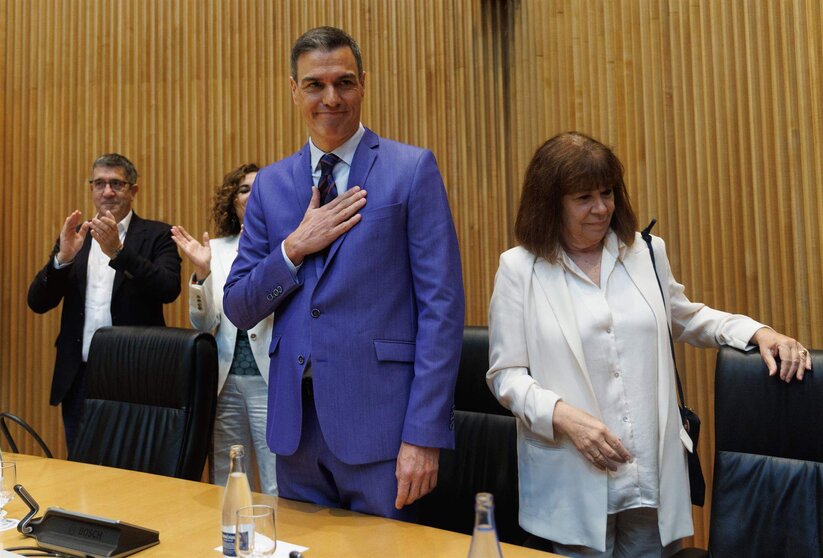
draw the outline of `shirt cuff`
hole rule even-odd
[[[302,266],[302,264],[295,266],[291,261],[286,254],[285,250],[284,241],[281,244],[281,252],[284,259],[290,272],[291,272],[293,279],[297,280],[297,273]]]
[[[66,263],[60,263],[55,255],[53,259],[53,267],[58,270],[64,268],[73,264],[74,260],[71,261]]]

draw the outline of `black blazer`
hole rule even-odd
[[[113,286],[111,306],[112,325],[165,325],[162,306],[175,300],[181,291],[181,260],[170,233],[170,225],[157,221],[145,220],[133,213],[122,251],[109,264],[116,272]],[[82,341],[84,321],[87,267],[92,238],[89,233],[73,264],[57,270],[53,265],[54,256],[59,249],[59,238],[45,266],[37,273],[28,290],[28,305],[36,313],[46,313],[63,301],[60,331],[55,343],[57,350],[51,390],[50,403],[55,406],[62,401],[72,384],[82,361]]]

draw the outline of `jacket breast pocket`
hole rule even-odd
[[[414,362],[415,357],[416,343],[409,341],[375,340],[373,342],[377,359],[378,361],[401,362]]]
[[[399,218],[402,212],[403,205],[400,203],[369,209],[367,204],[365,209],[360,212],[362,217],[361,224],[366,224],[386,219],[395,219]]]

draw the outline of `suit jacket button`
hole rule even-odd
[[[266,296],[267,300],[272,301],[274,297],[271,293]]]
[[[321,313],[318,308],[315,308],[311,310],[311,315],[313,318],[317,318],[320,317]]]
[[[305,360],[303,356],[301,355],[299,355],[297,360],[300,365],[304,364],[305,362]]]

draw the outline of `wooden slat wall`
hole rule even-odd
[[[614,146],[626,166],[629,189],[642,222],[655,215],[660,221],[656,231],[667,239],[673,268],[693,298],[726,310],[746,313],[799,337],[809,346],[823,347],[822,301],[819,287],[821,230],[814,217],[823,211],[822,97],[823,9],[817,1],[579,0],[281,0],[0,0],[0,191],[5,215],[1,227],[6,264],[0,278],[0,407],[26,416],[61,455],[65,455],[58,410],[47,406],[59,311],[37,317],[24,304],[29,281],[44,262],[64,218],[73,208],[92,211],[85,180],[93,157],[109,149],[125,153],[139,166],[142,187],[135,208],[142,215],[205,230],[211,195],[225,172],[244,161],[271,162],[290,154],[305,141],[306,133],[288,93],[288,49],[306,28],[327,23],[345,28],[361,43],[368,76],[363,122],[382,135],[433,149],[441,166],[458,228],[467,298],[467,323],[484,324],[498,254],[513,243],[512,228],[523,171],[535,148],[550,135],[569,129],[583,130]],[[679,350],[688,398],[706,424],[700,450],[710,474],[713,437],[713,351]],[[170,325],[187,325],[186,295],[166,310]],[[706,543],[708,513],[696,512],[696,543]]]

